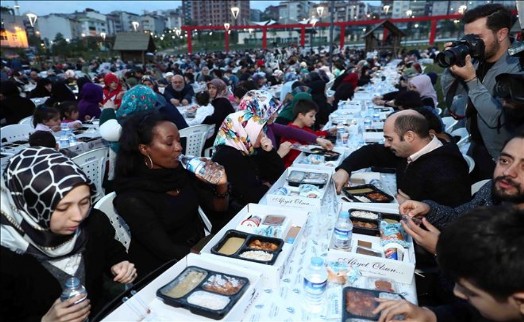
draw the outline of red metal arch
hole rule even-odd
[[[285,29],[296,28],[301,30],[300,45],[305,47],[305,34],[306,28],[311,28],[310,24],[298,24],[277,24],[261,26],[259,25],[240,25],[230,26],[230,30],[252,29],[261,30],[262,32],[262,48],[267,49],[267,29]],[[435,41],[437,23],[441,20],[454,20],[461,19],[462,15],[460,14],[453,14],[451,15],[445,15],[429,16],[409,18],[398,18],[388,19],[393,23],[398,23],[415,22],[430,21],[431,24],[429,38],[429,44],[433,45]],[[334,25],[340,27],[340,36],[339,45],[341,49],[344,47],[345,29],[346,26],[362,25],[373,25],[381,22],[385,19],[375,19],[371,20],[335,22]],[[225,30],[225,26],[189,26],[187,25],[180,28],[187,32],[187,37],[188,53],[192,54],[192,31],[197,30]],[[228,32],[225,32],[225,51],[229,52],[229,36]],[[331,23],[325,22],[317,22],[314,27],[329,27]]]

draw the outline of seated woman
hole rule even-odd
[[[178,158],[182,151],[179,132],[174,123],[170,122],[166,116],[154,110],[132,114],[124,123],[116,161],[116,174],[114,184],[117,195],[114,201],[115,208],[130,227],[132,238],[128,253],[139,270],[139,277],[145,276],[169,260],[181,258],[188,254],[193,246],[204,237],[204,229],[197,208],[201,205],[216,228],[222,228],[214,223],[223,219],[228,206],[228,193],[227,176],[223,176],[218,185],[212,186],[196,178],[194,174],[186,170],[180,165]]]
[[[216,150],[212,160],[223,165],[230,181],[231,185],[232,211],[239,210],[248,203],[257,203],[284,171],[284,164],[281,158],[273,146],[272,142],[265,134],[265,128],[268,120],[278,110],[278,105],[269,92],[256,90],[247,93],[240,104],[245,110],[231,114],[225,119],[220,128],[215,143]]]
[[[435,108],[438,103],[437,99],[437,95],[429,76],[424,74],[419,75],[414,77],[409,80],[408,85],[408,89],[419,93],[421,97],[423,105]]]
[[[206,142],[204,148],[212,147],[220,126],[228,114],[236,112],[227,97],[227,86],[223,80],[216,78],[208,82],[207,87],[214,110],[213,114],[206,117],[202,122],[202,124],[215,124],[215,131],[212,137],[209,138]]]
[[[40,147],[31,147],[14,156],[10,160],[2,181],[1,244],[0,318],[4,321],[84,321],[104,306],[103,275],[113,275],[113,281],[124,284],[132,282],[137,276],[135,266],[126,260],[127,256],[124,246],[114,239],[115,232],[106,215],[93,207],[91,198],[96,188],[78,166],[68,158],[53,149]],[[59,300],[65,280],[73,276],[78,278],[87,289],[88,299],[77,304],[75,302],[81,300],[81,295],[63,302]]]

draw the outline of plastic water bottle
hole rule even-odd
[[[69,131],[70,131],[67,123],[61,123],[61,130],[59,140],[59,147],[61,148],[65,148],[69,147]]]
[[[84,286],[81,284],[79,279],[75,277],[72,277],[67,279],[64,285],[63,291],[60,297],[61,301],[63,302],[67,300],[80,294],[84,294],[85,296],[73,304],[77,304],[87,299],[87,292]]]
[[[353,225],[349,218],[349,212],[343,210],[339,216],[334,229],[333,240],[334,249],[349,250],[351,244]]]
[[[69,130],[68,133],[68,142],[69,146],[75,146],[78,142],[76,137],[72,131],[73,130]]]
[[[310,265],[304,274],[304,291],[306,303],[305,303],[308,307],[314,309],[309,306],[319,306],[322,302],[324,293],[325,293],[327,285],[327,273],[326,269],[324,265],[324,260],[320,257],[312,257],[310,261]]]
[[[181,154],[178,159],[182,166],[189,171],[194,173],[202,177],[206,180],[212,184],[217,184],[225,173],[223,166],[219,166],[212,168],[208,167],[205,161],[201,160],[200,157],[188,156]]]

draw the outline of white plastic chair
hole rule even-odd
[[[483,186],[489,181],[491,180],[489,179],[485,179],[480,181],[479,181],[473,184],[472,183],[471,190],[471,194],[472,196]]]
[[[335,79],[333,79],[326,83],[325,88],[325,93],[326,97],[333,97],[335,93],[335,91],[330,88],[333,86]]]
[[[80,166],[86,175],[92,180],[96,187],[96,194],[94,198],[95,202],[105,195],[105,193],[102,185],[105,172],[106,168],[106,162],[108,158],[108,147],[102,147],[81,154],[71,159]]]
[[[212,224],[205,213],[201,207],[198,207],[198,211],[201,218],[204,224],[204,230],[205,236],[209,235],[211,233],[212,225]]]
[[[457,141],[457,146],[459,146],[459,147],[469,142],[470,142],[470,135],[466,128],[465,127],[461,127],[454,130],[450,133],[452,137],[459,136],[460,138],[458,142]]]
[[[9,143],[17,141],[28,141],[30,134],[34,131],[33,127],[27,124],[13,124],[4,126],[0,129],[1,143]]]
[[[444,124],[444,130],[445,132],[449,132],[453,130],[456,125],[458,124],[458,120],[456,120],[452,117],[450,116],[446,116],[448,117],[443,117],[441,118]]]
[[[33,128],[34,128],[33,123],[33,116],[29,116],[27,117],[26,117],[22,119],[17,123],[20,124],[25,124],[29,125]]]
[[[468,165],[468,170],[470,174],[473,170],[475,166],[475,161],[469,156],[465,154],[463,154],[463,157],[466,161]]]
[[[197,125],[185,128],[179,131],[181,139],[183,136],[187,139],[186,144],[185,155],[197,156],[199,157],[202,156],[203,149],[209,129],[215,125],[200,124],[202,125]]]
[[[116,196],[116,192],[112,192],[100,199],[94,206],[94,208],[98,209],[105,213],[115,230],[115,239],[119,241],[125,247],[127,252],[129,248],[131,240],[131,235],[129,227],[123,218],[117,214],[115,207],[114,209],[113,201]]]

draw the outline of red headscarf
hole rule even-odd
[[[349,73],[343,78],[342,82],[351,84],[352,85],[354,89],[356,89],[358,82],[358,74],[356,73]]]
[[[103,91],[104,96],[103,97],[102,103],[103,105],[108,101],[113,99],[115,104],[118,108],[119,107],[122,99],[117,97],[119,93],[123,92],[122,86],[119,79],[116,75],[112,73],[109,73],[104,76],[104,83],[105,85]],[[115,90],[111,90],[110,85],[110,84],[114,82],[115,82],[119,85],[118,86]],[[114,99],[112,98],[115,97]]]

